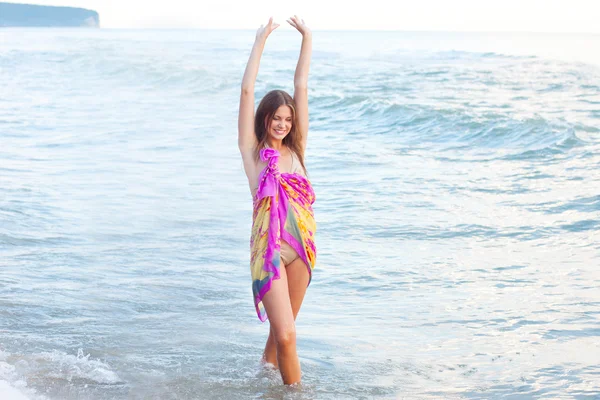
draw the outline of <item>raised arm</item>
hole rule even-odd
[[[290,18],[287,22],[299,31],[302,35],[302,44],[294,78],[294,99],[296,110],[297,130],[301,135],[301,143],[304,150],[306,148],[309,122],[308,97],[308,79],[312,48],[312,33],[301,18],[295,16]]]
[[[257,30],[255,42],[252,49],[245,71],[242,81],[238,122],[238,145],[243,157],[252,152],[256,143],[254,128],[254,87],[259,68],[260,61],[268,35],[280,25],[273,22],[271,17],[266,26],[262,26]]]

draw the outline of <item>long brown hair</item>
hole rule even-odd
[[[255,116],[255,125],[254,129],[257,141],[257,146],[255,150],[255,158],[258,163],[260,150],[264,147],[268,140],[267,127],[269,127],[276,111],[280,106],[285,105],[290,108],[292,115],[292,126],[290,131],[282,141],[283,145],[287,146],[298,158],[306,174],[306,169],[304,163],[304,152],[301,143],[300,133],[296,129],[297,126],[295,104],[293,98],[286,92],[282,90],[272,90],[263,97],[258,106]]]

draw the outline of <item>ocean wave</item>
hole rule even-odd
[[[100,384],[117,384],[122,383],[121,378],[105,363],[99,360],[92,359],[89,354],[84,354],[83,350],[79,349],[77,355],[68,354],[60,351],[45,352],[32,355],[29,361],[45,372],[51,377],[55,379],[63,379],[69,381],[77,380]]]
[[[377,54],[371,57],[374,60],[387,60],[417,62],[446,62],[450,63],[463,62],[486,62],[486,63],[498,61],[523,61],[540,59],[535,55],[524,55],[510,54],[498,52],[485,52],[462,50],[406,50],[396,50],[392,53]]]
[[[329,95],[316,98],[313,102],[316,112],[313,113],[315,121],[331,121],[329,114],[332,110],[338,110],[347,118],[347,126],[352,126],[353,132],[359,125],[365,134],[391,136],[408,144],[424,144],[435,145],[441,150],[499,150],[511,150],[509,156],[535,157],[566,152],[585,143],[577,134],[577,130],[595,131],[593,127],[589,128],[581,124],[573,124],[564,120],[550,120],[540,116],[533,116],[525,118],[513,118],[508,113],[494,112],[481,113],[465,108],[447,108],[417,104],[400,104],[383,101],[374,101],[366,95],[341,96]]]
[[[30,65],[46,65],[47,76],[61,78],[70,77],[69,85],[76,85],[81,81],[110,87],[116,85],[120,87],[135,87],[163,89],[178,88],[206,88],[210,89],[219,88],[222,80],[214,66],[207,64],[195,59],[162,59],[157,56],[128,57],[115,51],[99,54],[90,51],[67,53],[59,51],[32,53],[11,51],[8,56],[0,58],[0,67],[14,68]],[[38,70],[32,69],[28,74],[28,68],[22,68],[23,75],[20,79],[33,80],[37,79]]]
[[[15,386],[11,385],[11,383],[4,380],[0,379],[0,398],[4,400],[29,400],[36,399],[43,400],[43,397],[37,396],[33,394],[27,394],[23,392],[28,389],[20,387],[20,383],[19,381]],[[0,370],[4,367],[0,362]],[[15,387],[18,385],[19,387]]]
[[[109,365],[99,360],[91,358],[90,354],[86,354],[79,348],[77,355],[69,354],[56,350],[49,352],[45,352],[29,354],[21,354],[4,352],[0,350],[0,399],[5,400],[46,400],[47,398],[39,393],[29,385],[28,381],[44,382],[62,380],[72,383],[78,382],[85,384],[108,385],[117,385],[123,383],[122,379],[113,371]]]
[[[26,378],[22,374],[17,367],[18,361],[13,360],[11,355],[0,350],[0,399],[5,400],[45,400],[45,397],[37,394],[35,390],[27,386]]]
[[[551,214],[560,214],[574,211],[582,213],[591,213],[600,212],[600,194],[595,196],[585,197],[581,197],[568,201],[562,203],[562,204],[551,207],[544,207],[542,210],[543,212]],[[535,212],[538,209],[534,209]]]

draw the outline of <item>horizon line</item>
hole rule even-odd
[[[384,32],[399,33],[448,33],[489,34],[540,34],[571,35],[600,35],[600,32],[580,31],[526,31],[520,30],[516,31],[502,30],[415,30],[390,29],[312,29],[312,32],[361,32],[380,33]],[[0,29],[81,29],[122,30],[134,30],[138,31],[151,30],[159,31],[190,30],[213,31],[242,31],[255,32],[256,28],[216,28],[194,27],[93,27],[89,27],[83,26],[79,27],[67,26],[50,26],[46,27],[42,26],[37,27],[33,26],[0,26]],[[282,32],[297,32],[292,29],[286,29]]]

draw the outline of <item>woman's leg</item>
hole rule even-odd
[[[280,275],[280,279],[272,281],[271,287],[263,298],[263,303],[265,307],[270,324],[270,336],[276,350],[276,359],[284,384],[293,384],[299,382],[301,378],[301,371],[296,349],[296,335],[294,317],[288,289],[288,281],[286,269],[281,262]],[[267,355],[265,352],[265,359]],[[270,362],[267,358],[266,361]]]
[[[287,278],[289,299],[292,308],[293,318],[295,320],[301,307],[309,280],[309,275],[307,267],[300,257],[298,258],[285,267]],[[263,361],[273,364],[276,368],[278,366],[277,359],[277,350],[272,327],[271,327],[263,355]]]
[[[288,291],[293,312],[294,320],[295,320],[299,312],[306,292],[310,277],[307,266],[301,258],[298,258],[286,266],[286,270],[288,282]]]

